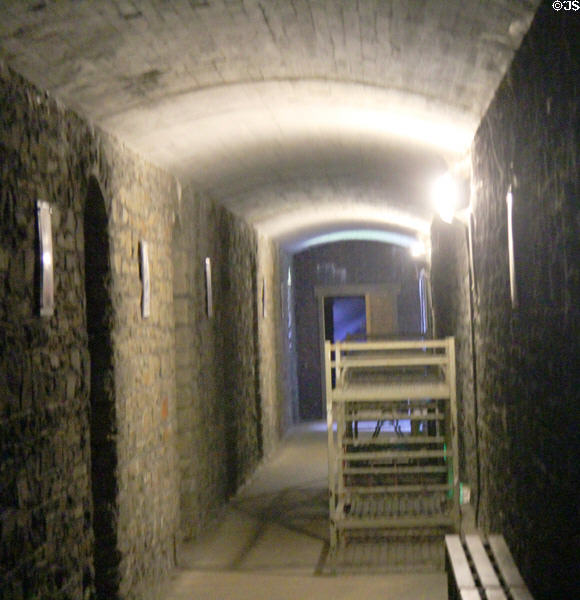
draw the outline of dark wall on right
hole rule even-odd
[[[469,401],[476,404],[480,483],[477,505],[480,528],[503,533],[529,586],[537,599],[578,598],[580,565],[580,468],[580,211],[578,167],[578,124],[580,12],[553,9],[552,2],[543,2],[529,31],[476,134],[472,150],[472,183],[474,282],[474,328],[476,377]],[[442,251],[461,242],[456,227],[444,230],[438,224],[433,251],[433,277],[436,323],[457,324],[455,333],[468,348],[466,315],[449,318],[449,312],[467,309],[465,288],[469,283],[463,258],[452,263],[464,272],[454,275],[448,293],[436,287],[445,282]],[[514,249],[519,305],[514,308],[510,297],[506,195],[511,185],[513,191]],[[469,473],[477,473],[476,449],[466,455]],[[468,374],[472,365],[463,365]]]

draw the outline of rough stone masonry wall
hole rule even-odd
[[[211,516],[213,510],[225,499],[227,487],[226,483],[225,408],[223,397],[224,382],[218,344],[219,332],[215,318],[208,318],[206,310],[204,259],[210,256],[214,271],[220,259],[219,240],[208,233],[217,231],[220,216],[213,204],[190,191],[182,201],[175,226],[173,256],[175,278],[174,287],[174,300],[176,331],[176,365],[179,465],[181,476],[180,502],[181,528],[182,535],[187,538],[196,535]]]
[[[580,586],[578,566],[580,562],[579,493],[580,370],[577,363],[580,352],[580,221],[578,158],[580,124],[578,120],[579,75],[578,12],[554,10],[551,2],[544,2],[476,134],[472,151],[475,288],[475,353],[477,368],[478,425],[481,471],[479,524],[484,530],[503,532],[529,585],[538,600],[576,598]],[[515,258],[519,306],[512,309],[508,268],[506,195],[511,184],[513,190]]]
[[[291,286],[288,286],[289,259],[281,249],[271,240],[259,236],[257,240],[258,244],[258,286],[259,360],[260,390],[262,409],[263,456],[271,455],[284,435],[295,420],[297,397],[293,335],[293,319],[288,317],[292,312]]]
[[[174,539],[178,523],[178,489],[175,445],[174,336],[170,240],[175,193],[173,179],[139,159],[108,136],[98,132],[56,102],[2,67],[0,71],[0,436],[2,461],[0,465],[0,596],[4,598],[81,599],[94,597],[95,589],[93,517],[91,486],[89,379],[90,363],[85,310],[83,213],[91,173],[99,180],[108,215],[111,281],[109,291],[113,310],[111,335],[115,365],[113,384],[116,467],[111,473],[116,499],[111,526],[116,536],[111,550],[117,557],[116,589],[108,597],[143,598],[153,595],[154,584],[174,564]],[[51,318],[38,317],[35,200],[39,198],[52,203],[55,283],[55,312]],[[141,320],[138,242],[141,236],[149,242],[152,279],[152,318]]]
[[[102,149],[112,166],[100,169],[104,195],[111,198],[110,228],[111,244],[114,367],[117,421],[119,507],[118,530],[120,561],[120,597],[125,598],[158,598],[161,593],[155,586],[174,564],[179,514],[178,494],[179,476],[177,465],[175,387],[175,341],[173,299],[172,238],[175,191],[175,183],[169,176],[126,152],[109,139]],[[139,263],[139,240],[147,241],[150,269],[151,316],[144,319],[141,315],[141,287]]]
[[[217,284],[214,292],[216,325],[219,333],[218,346],[224,386],[222,399],[225,409],[225,431],[227,487],[228,495],[232,495],[253,471],[263,455],[263,429],[259,366],[257,243],[254,231],[228,211],[223,209],[219,211],[218,232],[220,255],[214,266]]]
[[[177,344],[177,380],[179,448],[181,478],[181,531],[184,538],[194,538],[210,523],[224,503],[252,473],[261,458],[272,451],[288,426],[287,403],[289,385],[281,363],[285,355],[280,327],[278,252],[271,242],[258,236],[251,228],[225,209],[188,188],[184,192],[174,238],[176,340]],[[207,317],[204,263],[206,256],[211,259],[214,315]],[[262,309],[262,296],[264,283],[266,308],[265,315]]]
[[[278,369],[281,374],[281,382],[284,388],[284,401],[282,422],[292,424],[299,423],[299,394],[297,348],[297,328],[296,311],[301,309],[296,304],[296,278],[292,267],[293,261],[293,256],[282,250],[278,249],[278,266],[279,278],[274,278],[273,290],[278,283],[280,290],[280,299],[281,325],[278,330],[280,349],[276,354],[281,357]],[[272,301],[276,301],[275,294]]]

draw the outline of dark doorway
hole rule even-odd
[[[89,182],[84,214],[86,316],[90,359],[90,425],[91,447],[91,473],[93,508],[93,525],[95,541],[95,583],[99,600],[118,599],[119,587],[119,554],[117,546],[117,511],[118,494],[116,474],[117,467],[116,416],[113,370],[113,357],[111,333],[111,319],[112,313],[110,255],[107,212],[98,181],[92,177]]]
[[[366,301],[365,296],[349,296],[347,297],[325,297],[324,304],[325,339],[334,342],[344,341],[348,339],[353,339],[360,340],[365,338],[366,332]]]
[[[335,343],[347,340],[363,340],[366,336],[366,299],[364,295],[358,296],[324,296],[324,340]],[[335,374],[332,370],[332,384],[334,387],[335,381]],[[321,347],[322,356],[324,353],[323,348]],[[322,388],[324,391],[324,383]]]

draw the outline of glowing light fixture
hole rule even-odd
[[[206,256],[204,263],[205,282],[206,292],[206,313],[208,318],[212,318],[214,313],[213,304],[212,278],[211,265],[211,258]]]
[[[150,287],[150,268],[148,247],[148,243],[144,240],[140,240],[139,245],[140,274],[142,285],[141,308],[142,318],[150,318],[151,297]]]
[[[448,223],[452,223],[458,200],[458,187],[456,182],[452,176],[447,172],[437,178],[434,182],[432,188],[432,196],[433,202],[442,220]]]
[[[299,252],[314,246],[319,245],[343,241],[374,241],[392,244],[410,248],[416,240],[412,236],[390,231],[374,230],[366,230],[362,229],[352,230],[349,229],[330,232],[318,235],[301,242],[294,250]]]
[[[55,306],[54,299],[54,278],[53,255],[52,232],[51,219],[52,209],[48,202],[38,199],[36,204],[37,212],[38,239],[39,247],[38,249],[40,258],[40,296],[39,300],[40,310],[40,315],[44,317],[49,317],[53,315]]]
[[[410,246],[410,253],[413,258],[418,258],[422,257],[426,255],[426,247],[423,241],[418,240]]]

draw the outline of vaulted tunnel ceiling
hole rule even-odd
[[[291,250],[296,250],[327,233],[357,229],[426,235],[433,212],[426,193],[432,176],[464,159],[476,128],[532,18],[539,0],[0,0],[0,55],[8,65],[182,180],[210,195]]]

